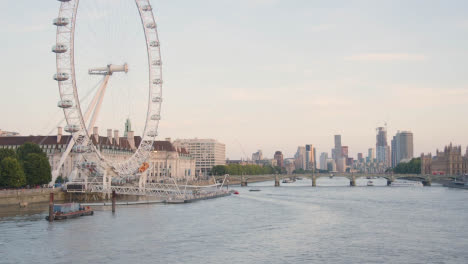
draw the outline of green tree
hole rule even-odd
[[[22,168],[20,163],[16,158],[8,157],[3,159],[0,163],[0,185],[6,187],[23,187],[26,183],[26,179]]]
[[[24,161],[26,158],[28,154],[33,153],[39,154],[44,156],[45,158],[46,156],[46,155],[42,150],[39,145],[31,142],[26,142],[17,149],[17,152],[18,158],[20,161]]]
[[[37,185],[49,183],[51,180],[51,168],[49,163],[48,158],[41,154],[33,153],[29,153],[26,157],[23,162],[24,172],[26,176],[27,184],[30,185]]]
[[[419,158],[413,158],[411,161],[407,162],[402,162],[397,165],[393,170],[394,173],[403,174],[420,174],[421,172],[421,159]]]
[[[0,149],[0,163],[4,158],[9,157],[14,158],[16,159],[17,157],[16,152],[14,150],[10,149]]]
[[[56,183],[64,183],[65,181],[62,176],[58,176],[55,182]]]
[[[213,167],[211,172],[212,172],[213,175],[222,175],[227,174],[227,167],[224,165],[217,165]]]

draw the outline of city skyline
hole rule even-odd
[[[164,100],[159,138],[214,138],[226,144],[226,156],[232,159],[244,157],[242,147],[248,155],[262,148],[265,157],[272,157],[276,150],[281,150],[285,157],[292,157],[300,145],[313,144],[318,153],[327,152],[333,147],[332,135],[341,134],[352,158],[375,146],[375,128],[388,122],[388,142],[398,130],[411,130],[414,134],[414,155],[433,152],[451,142],[465,146],[468,142],[468,124],[459,121],[459,117],[467,113],[468,93],[467,66],[468,21],[466,15],[468,4],[460,0],[449,6],[437,1],[415,1],[410,3],[361,1],[352,4],[345,1],[296,2],[257,0],[232,3],[221,1],[183,2],[183,9],[178,2],[153,1],[161,38],[164,78]],[[56,130],[55,125],[63,116],[56,107],[58,98],[57,86],[51,77],[55,70],[55,57],[49,50],[55,42],[55,29],[51,24],[51,18],[56,17],[56,2],[32,3],[5,1],[0,4],[1,21],[0,32],[7,41],[0,53],[6,62],[0,66],[3,73],[0,103],[2,114],[0,118],[0,130],[19,132],[23,135],[43,135]],[[109,128],[123,130],[122,124],[128,116],[121,116],[117,123],[99,125],[102,130]],[[11,9],[22,10],[27,18],[16,20]],[[131,118],[137,136],[140,122]],[[25,46],[33,38],[36,44]]]

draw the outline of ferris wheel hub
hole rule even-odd
[[[93,75],[111,75],[115,72],[123,72],[127,73],[128,71],[128,64],[126,63],[122,65],[118,65],[110,64],[105,67],[92,68],[88,70],[88,74]]]

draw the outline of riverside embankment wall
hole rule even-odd
[[[41,203],[48,202],[50,193],[53,192],[55,201],[65,201],[65,193],[60,189],[56,189],[42,188],[40,189],[30,189],[8,190],[0,190],[0,206],[19,205],[25,205],[35,203]]]

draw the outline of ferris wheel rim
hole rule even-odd
[[[148,66],[148,76],[149,80],[147,107],[144,129],[142,133],[141,140],[131,156],[122,162],[114,162],[107,159],[104,156],[93,143],[90,132],[91,128],[86,126],[87,119],[85,120],[78,95],[77,82],[76,83],[74,45],[76,18],[78,11],[79,0],[57,0],[61,2],[58,18],[54,19],[54,24],[57,25],[56,40],[56,44],[52,50],[57,54],[56,61],[56,67],[57,73],[53,76],[58,83],[60,96],[59,107],[63,108],[68,130],[71,133],[76,145],[90,145],[92,152],[96,154],[98,162],[101,162],[110,167],[120,176],[130,175],[138,171],[138,167],[145,162],[153,148],[153,144],[157,135],[159,124],[161,110],[162,96],[162,71],[161,54],[157,27],[150,0],[135,0],[145,37],[146,45],[146,54]],[[69,93],[72,92],[73,96]]]

